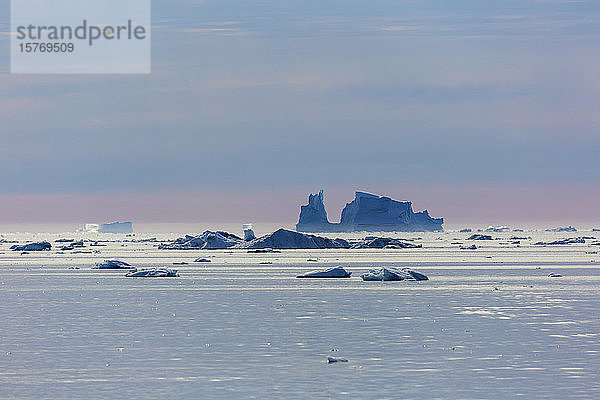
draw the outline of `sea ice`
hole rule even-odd
[[[126,274],[127,277],[179,277],[177,270],[170,269],[163,267],[158,267],[154,268],[137,270],[133,270]]]
[[[534,244],[537,245],[544,245],[542,246],[551,245],[560,245],[577,244],[581,244],[585,243],[585,238],[583,237],[580,237],[576,238],[571,238],[553,241],[551,242],[538,242]]]
[[[344,358],[332,357],[328,356],[330,357],[327,357],[327,363],[347,362],[348,362],[348,360]]]
[[[240,247],[255,249],[273,248],[271,249],[314,249],[337,248],[350,248],[350,244],[346,240],[340,239],[333,239],[287,230],[282,228],[270,234],[266,235],[244,244]]]
[[[488,235],[480,234],[474,234],[467,238],[467,240],[493,240],[492,236]]]
[[[105,260],[102,262],[97,263],[91,268],[94,269],[130,269],[134,268],[129,264],[123,261],[117,260]]]
[[[506,226],[489,226],[484,230],[487,232],[505,232],[510,230],[510,228]]]
[[[183,238],[179,238],[170,243],[158,245],[158,249],[181,250],[204,249],[225,249],[230,248],[243,242],[241,238],[235,235],[222,231],[207,231],[198,236],[193,236],[187,235]]]
[[[367,238],[363,241],[353,244],[351,248],[355,249],[360,248],[421,248],[423,245],[419,244],[408,243],[399,239],[380,237],[374,238]]]
[[[572,226],[567,226],[569,227],[560,227],[548,229],[545,230],[548,232],[575,232],[578,230]]]
[[[41,241],[43,242],[30,243],[22,245],[14,245],[10,247],[11,250],[16,251],[46,251],[51,250],[51,246],[52,247],[50,243],[46,241]]]
[[[418,272],[412,270],[408,268],[404,268],[400,269],[389,267],[384,267],[372,270],[360,276],[365,281],[388,281],[411,280],[428,280],[428,277]]]
[[[317,270],[311,271],[301,275],[298,275],[297,278],[346,278],[350,277],[352,273],[347,271],[343,267],[339,266],[323,270]]]

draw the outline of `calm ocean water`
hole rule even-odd
[[[441,234],[404,234],[424,244],[422,249],[390,250],[358,250],[284,251],[272,254],[249,254],[243,251],[158,251],[152,243],[124,243],[121,236],[95,254],[17,253],[8,250],[9,244],[0,244],[0,398],[32,399],[55,398],[358,398],[593,398],[598,397],[600,390],[600,264],[599,247],[592,244],[542,247],[530,245],[535,239],[600,234],[588,232],[571,234],[529,232],[517,234],[534,237],[517,247],[502,240],[485,243],[476,251],[459,250],[455,240],[465,241],[467,234],[452,232]],[[160,265],[178,268],[180,278],[126,278],[123,272],[90,270],[93,262],[114,257],[138,266]],[[374,265],[409,266],[431,277],[425,282],[362,282],[358,275]],[[297,273],[333,265],[343,265],[353,272],[353,279],[295,280]],[[347,358],[347,363],[326,364],[327,356]],[[192,263],[196,257],[211,258],[211,264]],[[76,234],[44,234],[50,240]],[[31,236],[6,234],[5,238],[24,240]],[[492,234],[500,239],[514,233]],[[550,272],[563,275],[557,278],[547,277]],[[171,265],[184,260],[190,265]]]

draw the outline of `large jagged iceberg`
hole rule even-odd
[[[308,204],[302,206],[296,230],[300,232],[320,232],[391,231],[413,232],[422,231],[442,231],[443,218],[431,218],[427,210],[415,213],[412,208],[412,203],[408,201],[397,201],[385,196],[380,196],[362,192],[356,192],[354,200],[347,204],[342,211],[340,223],[332,223],[328,221],[323,199],[323,189],[317,194],[310,194]]]

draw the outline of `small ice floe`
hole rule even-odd
[[[547,276],[550,277],[562,277],[562,275],[555,273],[551,273]]]
[[[579,237],[575,238],[570,238],[548,242],[538,242],[534,244],[536,245],[540,245],[544,246],[551,245],[559,245],[580,244],[584,244],[586,239],[586,237]]]
[[[400,269],[389,267],[384,267],[372,270],[360,276],[365,281],[390,281],[413,280],[428,280],[428,277],[418,272],[412,270],[408,268],[404,268]]]
[[[158,267],[154,268],[137,270],[132,270],[125,275],[128,277],[179,277],[177,270],[170,269],[163,267]]]
[[[327,359],[327,363],[347,362],[348,362],[348,360],[344,358],[334,357],[328,356]]]
[[[460,246],[460,249],[463,250],[477,250],[477,246],[474,244],[470,246]]]
[[[46,241],[41,241],[43,242],[30,243],[22,245],[14,245],[10,247],[11,250],[16,251],[28,252],[29,251],[46,251],[51,250],[51,246],[52,247],[50,243]]]
[[[307,262],[318,262],[318,259],[309,258],[308,260],[307,258]]]
[[[483,234],[474,234],[472,235],[466,240],[493,240],[492,236]]]
[[[249,250],[246,252],[251,253],[280,253],[280,251],[272,248],[263,248],[261,249],[257,249]]]
[[[206,258],[198,258],[193,261],[195,262],[201,262],[205,263],[207,262],[211,262],[211,260]]]
[[[560,227],[548,229],[546,229],[546,232],[577,232],[577,229],[572,226],[567,226],[569,227]]]
[[[73,250],[76,248],[81,248],[85,247],[83,240],[79,240],[81,241],[70,241],[68,245],[62,246],[61,245],[60,250]]]
[[[97,263],[91,268],[93,269],[135,269],[131,265],[123,261],[117,260],[104,260],[103,262]]]
[[[365,239],[353,244],[351,248],[355,249],[364,248],[372,248],[391,249],[414,248],[420,248],[423,246],[420,244],[408,243],[408,239],[398,239],[382,237],[366,237]]]
[[[339,266],[323,270],[319,270],[311,271],[301,275],[299,275],[295,278],[346,278],[350,277],[352,273],[347,271],[343,267]]]
[[[264,262],[259,262],[259,264],[264,265],[268,265],[273,264],[272,262],[268,261],[262,261]]]
[[[487,232],[505,232],[510,230],[510,228],[506,226],[489,226],[484,230]]]
[[[462,229],[458,232],[463,233],[471,233],[472,231],[472,229],[470,228],[466,228]]]
[[[188,263],[183,261],[181,262],[173,262],[173,265],[187,265]]]

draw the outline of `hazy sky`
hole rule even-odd
[[[592,1],[520,0],[516,1],[338,0],[301,1],[153,0],[152,75],[9,75],[8,0],[0,0],[0,143],[0,221],[84,221],[124,219],[143,221],[200,220],[295,221],[308,192],[324,188],[331,220],[338,219],[343,202],[352,200],[354,190],[372,191],[414,201],[414,206],[451,221],[584,220],[600,224],[600,2]]]

